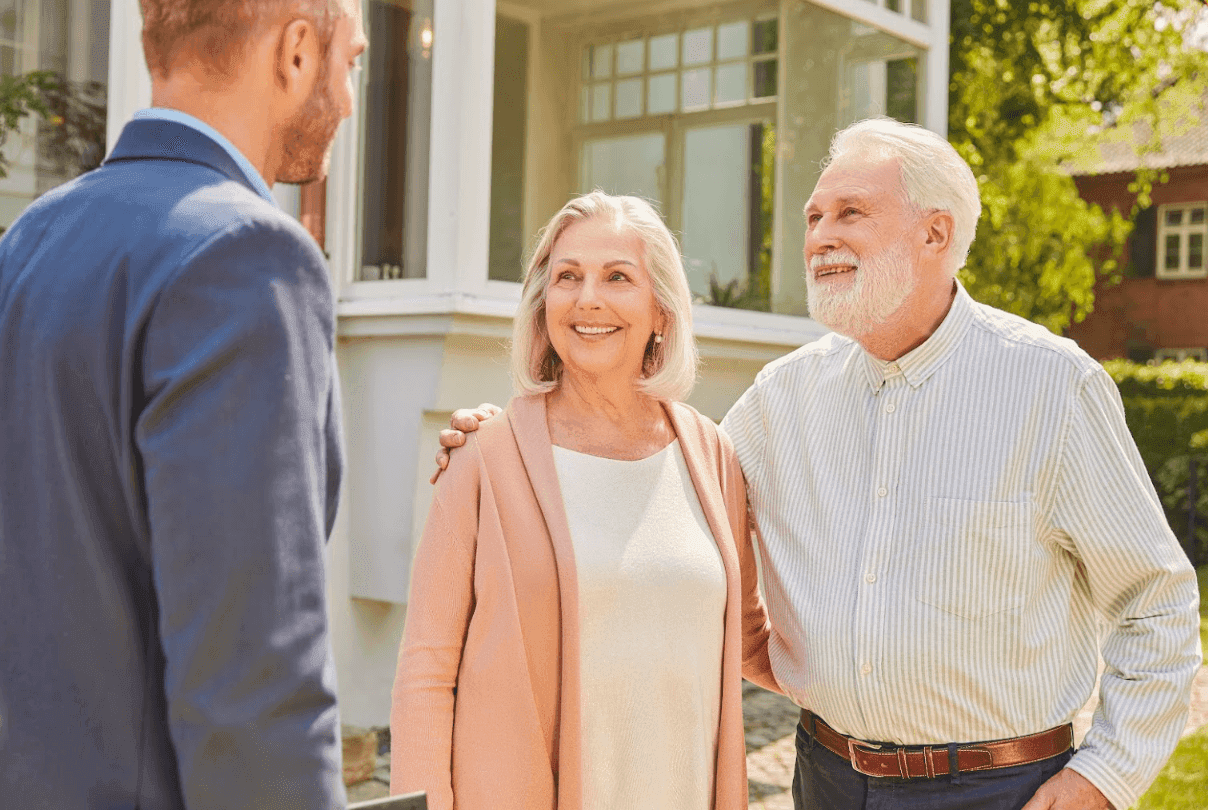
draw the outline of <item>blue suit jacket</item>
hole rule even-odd
[[[327,808],[343,805],[339,724],[325,608],[324,546],[334,515],[341,467],[332,292],[322,253],[298,223],[256,194],[227,151],[197,130],[164,120],[130,122],[105,165],[37,199],[0,242],[0,805],[24,810],[82,808]]]

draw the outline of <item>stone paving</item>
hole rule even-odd
[[[787,699],[744,681],[743,705],[748,769],[750,810],[792,810],[791,786],[795,756],[794,742],[799,709]],[[378,756],[378,766],[372,778],[349,788],[349,801],[362,801],[387,795],[389,779],[389,755],[385,753]],[[1208,667],[1202,667],[1198,673],[1192,690],[1191,711],[1184,735],[1208,724]],[[1098,699],[1096,693],[1075,719],[1075,737],[1080,741],[1090,724],[1090,718]]]

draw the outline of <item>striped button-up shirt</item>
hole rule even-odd
[[[975,302],[959,286],[950,312],[927,341],[894,363],[879,361],[849,339],[831,334],[768,365],[722,422],[739,455],[759,529],[765,593],[774,631],[769,650],[775,675],[789,696],[838,730],[859,739],[909,745],[1006,739],[1068,723],[1093,692],[1100,649],[1106,666],[1093,725],[1070,765],[1093,782],[1118,809],[1129,806],[1158,772],[1186,722],[1191,680],[1200,662],[1195,574],[1173,536],[1125,423],[1118,389],[1100,366],[1071,342],[1023,320]]]

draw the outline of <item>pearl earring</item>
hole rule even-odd
[[[662,343],[663,341],[663,337],[661,334],[657,333],[654,336],[654,342],[657,343]]]

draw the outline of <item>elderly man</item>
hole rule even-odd
[[[953,277],[966,258],[980,212],[977,182],[949,143],[927,130],[884,119],[857,123],[834,138],[830,159],[805,209],[807,285],[811,314],[835,332],[768,365],[721,423],[736,446],[761,534],[773,670],[785,692],[802,708],[793,792],[797,810],[897,809],[942,810],[1086,810],[1128,807],[1156,775],[1185,724],[1191,680],[1200,662],[1196,583],[1193,571],[1172,535],[1124,421],[1117,390],[1102,368],[1072,343],[1024,320],[974,302]],[[1105,664],[1093,727],[1074,754],[1070,721],[1093,691],[1100,652]],[[473,428],[490,408],[458,413],[455,428]],[[458,432],[441,435],[446,447],[461,443]]]
[[[321,251],[304,229],[275,205],[270,188],[275,181],[304,182],[324,175],[333,134],[352,108],[350,68],[365,45],[356,0],[142,0],[144,49],[152,77],[153,108],[135,114],[102,167],[38,199],[0,240],[0,597],[0,803],[9,808],[224,808],[331,808],[343,806],[339,724],[325,608],[323,546],[332,523],[341,468],[332,293]]]
[[[1126,426],[1118,393],[1103,369],[1073,344],[1037,326],[973,301],[953,277],[968,253],[980,211],[976,180],[950,144],[924,129],[883,119],[856,123],[833,140],[830,161],[805,209],[807,282],[811,314],[835,332],[768,365],[722,422],[738,451],[762,534],[774,673],[788,695],[804,708],[793,794],[798,808],[1093,808],[1129,806],[1155,776],[1185,724],[1190,683],[1199,663],[1196,576],[1171,533]],[[1093,691],[1100,651],[1106,665],[1093,727],[1071,759],[1069,722]]]

